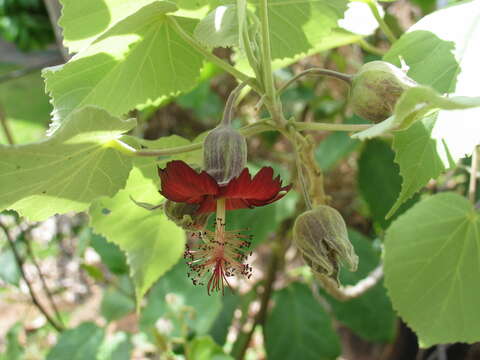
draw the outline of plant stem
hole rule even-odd
[[[176,147],[165,149],[148,149],[138,150],[118,139],[115,139],[104,146],[113,148],[129,156],[152,157],[169,156],[194,151],[201,149],[204,146],[202,142]],[[317,131],[339,131],[354,132],[364,130],[372,126],[368,124],[338,124],[316,123],[292,122],[295,128],[300,131],[308,130]],[[239,130],[241,134],[247,137],[267,131],[272,131],[276,130],[286,134],[282,128],[270,124],[271,119],[263,119],[263,120],[244,127]]]
[[[333,77],[343,81],[351,85],[353,75],[346,74],[331,70],[327,69],[317,68],[311,68],[303,71],[297,74],[290,79],[281,86],[278,90],[278,95],[282,94],[288,87],[299,79],[305,76],[310,75],[316,75]]]
[[[356,284],[352,286],[341,287],[339,288],[335,282],[326,276],[320,275],[316,277],[322,285],[326,292],[338,300],[345,301],[360,297],[362,295],[369,290],[374,287],[383,276],[383,266],[379,264],[379,266],[369,273],[367,277],[361,280]]]
[[[174,17],[168,16],[166,17],[170,23],[179,36],[197,51],[207,59],[241,81],[246,83],[253,89],[257,92],[262,93],[260,88],[255,80],[242,72],[236,69],[232,66],[226,62],[222,60],[213,54],[207,49],[200,44],[178,24]]]
[[[227,126],[231,126],[231,122],[233,118],[235,103],[241,91],[247,84],[245,83],[241,83],[229,94],[224,110],[223,117],[221,123],[223,125]]]
[[[470,177],[468,193],[468,199],[469,199],[471,203],[475,205],[476,198],[477,178],[478,168],[479,158],[478,160],[479,147],[476,146],[473,151],[472,154],[471,160]]]
[[[0,124],[2,128],[8,143],[11,145],[14,145],[14,141],[13,136],[8,125],[7,121],[6,116],[1,106],[0,107]]]
[[[13,253],[21,276],[25,282],[27,286],[33,303],[38,309],[45,317],[47,321],[51,324],[53,328],[59,332],[64,330],[63,326],[57,323],[49,314],[43,306],[38,299],[32,286],[24,271],[23,266],[23,261],[15,245],[15,243],[10,234],[7,227],[4,224],[0,223],[0,227],[4,232],[10,247]]]
[[[275,87],[272,68],[271,64],[272,60],[271,55],[271,50],[269,29],[268,10],[268,0],[259,0],[259,13],[261,28],[261,53],[262,59],[261,64],[263,71],[263,83],[265,88],[265,92],[268,102],[271,103],[272,107],[276,109],[277,103],[276,105],[277,100],[275,91]]]
[[[385,51],[381,49],[376,47],[368,42],[363,38],[362,38],[358,40],[358,43],[362,49],[373,54],[383,57],[384,56],[386,52]]]
[[[312,203],[310,199],[310,195],[308,190],[308,186],[304,175],[303,164],[300,153],[299,148],[297,136],[302,136],[297,133],[293,125],[290,129],[292,144],[294,148],[295,156],[295,161],[297,172],[298,179],[299,179],[305,203],[308,210],[312,210]]]
[[[338,131],[355,132],[364,130],[369,128],[373,125],[367,124],[339,124],[317,123],[294,122],[295,128],[300,131],[308,130],[317,131]]]
[[[371,11],[378,23],[381,29],[384,33],[389,41],[393,44],[397,41],[397,39],[393,32],[390,28],[386,23],[378,10],[376,1],[372,0],[368,0],[367,3]]]

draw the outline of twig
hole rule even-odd
[[[16,248],[14,241],[10,235],[8,228],[4,224],[0,223],[0,227],[4,232],[10,247],[14,255],[21,276],[25,282],[27,286],[33,303],[44,316],[54,329],[60,332],[64,330],[64,327],[56,322],[49,314],[40,302],[37,297],[30,282],[25,273],[23,267],[23,261],[21,257]]]
[[[50,61],[33,66],[20,69],[9,72],[0,76],[0,83],[2,83],[25,76],[32,73],[42,69],[49,66],[59,65],[58,61],[50,60],[52,61]]]
[[[26,238],[25,241],[27,252],[30,258],[36,269],[41,281],[43,289],[50,303],[50,305],[54,312],[57,319],[62,326],[64,326],[64,324],[57,306],[54,300],[52,293],[48,287],[45,279],[38,263],[34,255],[31,245],[30,239]]]
[[[397,39],[393,32],[383,18],[378,10],[376,1],[370,0],[368,0],[367,3],[373,15],[377,21],[381,29],[384,33],[389,41],[393,44],[397,41]]]
[[[478,160],[478,154],[479,150],[478,147],[475,147],[472,153],[471,161],[470,176],[469,186],[468,193],[468,198],[472,204],[475,204],[476,196],[477,178],[479,158]]]
[[[283,260],[287,246],[285,242],[280,243],[275,243],[270,260],[265,280],[264,290],[260,299],[260,308],[255,317],[254,322],[250,330],[246,333],[241,333],[236,341],[241,343],[240,351],[236,354],[234,354],[236,360],[243,360],[254,332],[257,325],[264,325],[266,321],[269,302],[273,292],[273,285],[276,279],[277,270],[278,270]],[[294,216],[283,221],[278,232],[277,238],[283,240],[293,224]]]
[[[9,144],[12,145],[14,144],[14,139],[7,122],[6,116],[1,106],[0,107],[0,124],[2,128],[6,138]]]
[[[368,42],[363,38],[358,39],[358,43],[362,49],[373,54],[383,57],[386,53],[387,52],[373,45]]]
[[[321,283],[328,294],[341,301],[346,301],[355,298],[359,297],[369,290],[374,287],[383,276],[383,267],[384,266],[380,265],[372,271],[367,277],[361,280],[356,284],[352,286],[348,286],[339,288],[335,282],[329,278],[320,275],[316,277]]]

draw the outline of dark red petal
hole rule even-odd
[[[207,196],[214,196],[219,194],[220,190],[218,185],[214,179],[204,171],[199,174],[187,164],[184,161],[174,161],[168,162],[165,169],[158,169],[158,172],[161,179],[162,187],[161,194],[168,199],[176,202],[195,203],[201,204]]]
[[[216,211],[216,203],[217,199],[212,196],[206,196],[200,204],[200,206],[197,210],[196,213],[198,216],[198,214],[214,212]]]
[[[249,173],[248,169],[244,169],[240,175],[229,182],[226,187],[221,189],[221,195],[227,199],[227,209],[234,209],[267,205],[281,198],[290,190],[291,186],[287,186],[283,187],[279,175],[273,180],[273,169],[270,167],[263,167],[252,179]]]

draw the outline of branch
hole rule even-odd
[[[479,149],[476,145],[473,151],[471,159],[470,178],[468,192],[468,198],[472,204],[475,204],[476,196],[477,179],[478,167],[479,160],[478,157]]]
[[[380,265],[372,271],[367,277],[361,280],[356,284],[352,286],[341,287],[339,288],[335,282],[326,276],[318,275],[314,277],[320,282],[327,293],[338,300],[345,301],[360,297],[362,295],[369,290],[375,286],[383,276],[383,267],[384,266]]]
[[[30,240],[32,239],[25,238],[25,241],[27,252],[34,265],[41,280],[42,286],[45,293],[48,299],[57,319],[62,326],[64,326],[60,313],[53,298],[53,296],[48,287],[45,279],[38,263],[34,255]]]
[[[2,83],[15,79],[19,78],[40,70],[46,67],[57,65],[59,64],[59,62],[55,60],[51,60],[40,64],[28,67],[27,67],[9,72],[0,76],[0,83]]]
[[[27,277],[23,268],[23,261],[21,257],[16,248],[15,243],[10,234],[7,227],[4,224],[0,223],[0,227],[4,232],[10,247],[13,253],[19,270],[21,275],[27,286],[33,303],[44,316],[54,329],[60,332],[64,330],[63,326],[59,324],[51,317],[43,306],[38,299],[28,278]]]
[[[2,128],[8,143],[11,145],[14,145],[14,141],[13,136],[8,125],[7,121],[6,116],[1,106],[0,107],[0,124]]]

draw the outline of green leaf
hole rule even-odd
[[[20,360],[24,359],[24,347],[20,344],[19,339],[20,332],[22,331],[22,323],[17,323],[11,327],[8,331],[6,335],[6,349],[4,353],[0,354],[0,359],[5,360]]]
[[[422,347],[428,347],[434,344],[461,342],[473,343],[480,340],[480,324],[478,320],[478,305],[480,301],[480,290],[477,276],[480,272],[480,218],[478,213],[466,199],[454,193],[443,193],[432,196],[417,204],[393,223],[387,232],[385,243],[385,283],[394,307],[400,315],[418,335]]]
[[[206,334],[211,327],[216,317],[220,313],[222,305],[221,302],[222,296],[217,294],[209,296],[205,287],[198,286],[194,286],[191,281],[187,276],[187,268],[183,260],[181,261],[168,272],[157,282],[148,295],[148,301],[147,305],[142,312],[140,320],[140,329],[150,335],[157,321],[160,317],[169,320],[174,324],[172,336],[180,336],[182,329],[182,325],[186,325],[198,334]]]
[[[238,24],[237,9],[236,5],[221,5],[208,14],[206,17],[201,20],[195,29],[194,35],[197,40],[208,47],[222,47],[239,46],[239,29]]]
[[[80,2],[73,0],[61,0],[62,6],[62,15],[59,20],[59,24],[63,29],[64,45],[72,52],[79,52],[89,45],[100,35],[120,21],[146,6],[156,1],[154,0],[87,0]],[[168,13],[177,10],[175,4],[164,2]]]
[[[41,138],[44,134],[50,120],[50,114],[52,107],[47,96],[44,91],[44,84],[39,71],[34,73],[26,75],[20,78],[8,81],[0,84],[0,107],[6,115],[6,120],[15,142],[17,144],[35,141]],[[2,130],[0,132],[0,143],[7,144],[7,140]],[[28,106],[19,106],[19,99],[28,99]]]
[[[407,129],[415,122],[423,119],[434,110],[442,109],[445,110],[462,110],[480,107],[480,97],[465,97],[461,96],[449,97],[444,97],[431,88],[423,86],[416,86],[405,91],[400,98],[395,106],[394,112],[392,116],[368,129],[351,136],[355,138],[362,140],[380,136],[397,129]]]
[[[338,336],[332,328],[330,317],[325,312],[322,306],[313,296],[310,289],[306,285],[299,283],[292,283],[285,289],[275,292],[274,297],[275,304],[267,320],[265,331],[265,342],[268,358],[288,360],[335,360],[340,354],[340,344]]]
[[[0,279],[10,284],[15,286],[19,286],[19,282],[21,275],[14,255],[10,248],[4,248],[0,253]]]
[[[388,218],[392,216],[403,203],[409,199],[432,179],[436,179],[445,169],[444,165],[437,152],[437,141],[431,138],[432,129],[435,124],[435,117],[429,117],[421,121],[416,123],[408,129],[394,133],[393,148],[396,153],[395,162],[400,166],[400,174],[403,178],[401,191],[396,201],[386,216]]]
[[[270,0],[268,5],[269,28],[271,41],[272,59],[278,59],[289,58],[302,53],[306,53],[316,45],[331,32],[332,28],[336,27],[338,19],[342,18],[347,5],[347,0],[299,0],[294,2],[287,0]],[[258,6],[258,0],[254,2]]]
[[[93,248],[100,256],[102,263],[113,273],[119,275],[124,274],[128,272],[128,267],[125,255],[119,248],[116,244],[107,241],[104,237],[97,234],[91,234],[90,244]]]
[[[71,114],[54,135],[40,142],[16,146],[0,146],[0,188],[5,190],[0,194],[0,209],[11,208],[32,220],[39,221],[58,213],[65,213],[71,211],[84,211],[93,199],[103,196],[111,196],[124,186],[131,168],[131,159],[108,147],[108,143],[135,126],[135,119],[123,121],[111,116],[103,110],[89,107]]]
[[[409,76],[423,84],[432,86],[440,92],[444,92],[459,96],[478,96],[478,63],[480,63],[480,54],[478,50],[478,43],[480,39],[480,24],[478,20],[480,13],[480,3],[476,1],[463,1],[458,4],[439,10],[423,18],[413,26],[392,47],[385,57],[387,61],[398,63],[400,55],[410,67]],[[433,135],[440,143],[445,142],[448,146],[451,156],[456,160],[472,152],[474,145],[480,143],[480,124],[477,120],[480,115],[480,108],[462,111],[440,111]],[[442,154],[445,163],[447,156],[441,147],[438,152]]]
[[[112,287],[110,287],[104,291],[100,310],[103,317],[109,322],[117,320],[134,311],[135,309],[135,303],[134,299],[122,291],[122,292]]]
[[[89,212],[91,218],[90,223],[95,232],[105,236],[107,240],[117,245],[125,252],[130,269],[130,274],[134,282],[138,307],[144,295],[154,282],[176,263],[184,251],[185,233],[165,216],[162,209],[149,211],[136,205],[131,199],[131,197],[138,201],[145,201],[160,203],[162,199],[158,192],[158,188],[148,178],[144,177],[139,168],[134,168],[129,177],[126,188],[112,198],[101,198],[93,203]]]
[[[385,342],[392,341],[395,333],[396,317],[382,281],[360,297],[344,302],[339,301],[327,295],[326,295],[336,318],[338,320],[350,328],[354,332],[361,337],[367,340],[377,342]],[[373,246],[372,241],[355,231],[349,230],[349,238],[355,249],[355,253],[360,257],[359,266],[356,272],[351,272],[343,267],[340,274],[341,283],[348,285],[353,285],[364,278],[379,265],[380,259],[380,254]]]
[[[99,350],[97,355],[96,360],[131,360],[131,353],[133,349],[133,345],[131,339],[126,333],[122,332],[115,332],[111,338],[105,340]]]
[[[200,75],[203,58],[175,32],[171,22],[173,18],[187,32],[193,32],[197,20],[179,17],[171,18],[164,14],[170,10],[170,3],[158,1],[143,8],[111,28],[84,50],[71,59],[67,64],[47,69],[43,72],[47,90],[50,94],[55,110],[51,129],[54,130],[67,115],[77,108],[88,105],[95,105],[103,108],[114,115],[121,115],[141,104],[169,95],[188,90],[194,86]]]
[[[334,48],[350,44],[356,42],[362,38],[363,36],[338,28],[334,28],[328,35],[324,37],[305,53],[298,54],[287,58],[272,60],[272,69],[277,70],[286,67],[308,56],[312,55]],[[251,76],[254,76],[254,72],[249,65],[247,59],[238,52],[236,52],[234,57],[235,63],[235,67],[239,70]]]
[[[326,171],[330,170],[343,158],[355,150],[358,146],[359,142],[350,138],[348,134],[344,132],[334,132],[322,140],[315,150],[315,157],[322,171]]]
[[[222,348],[214,342],[210,336],[203,336],[199,337],[196,337],[189,345],[187,352],[187,358],[193,360],[234,360],[231,356],[226,355]]]
[[[385,220],[386,215],[398,197],[401,191],[402,179],[399,172],[399,167],[394,161],[395,154],[387,143],[378,139],[367,141],[358,161],[358,189],[368,205],[373,220],[380,224],[382,229],[387,229],[391,222],[399,215],[410,207],[416,200],[410,201],[402,207],[401,211],[396,212],[394,217]],[[398,154],[402,155],[401,150]]]
[[[241,301],[240,296],[228,291],[223,295],[222,307],[221,311],[215,320],[213,324],[210,329],[209,334],[213,339],[216,343],[223,346],[226,341],[228,332],[232,323],[234,317],[234,313],[236,309],[239,305]]]
[[[56,344],[50,351],[47,356],[46,360],[73,360],[96,359],[97,352],[101,345],[105,334],[103,329],[94,324],[95,323],[83,323],[76,328],[67,330],[61,333]]]

